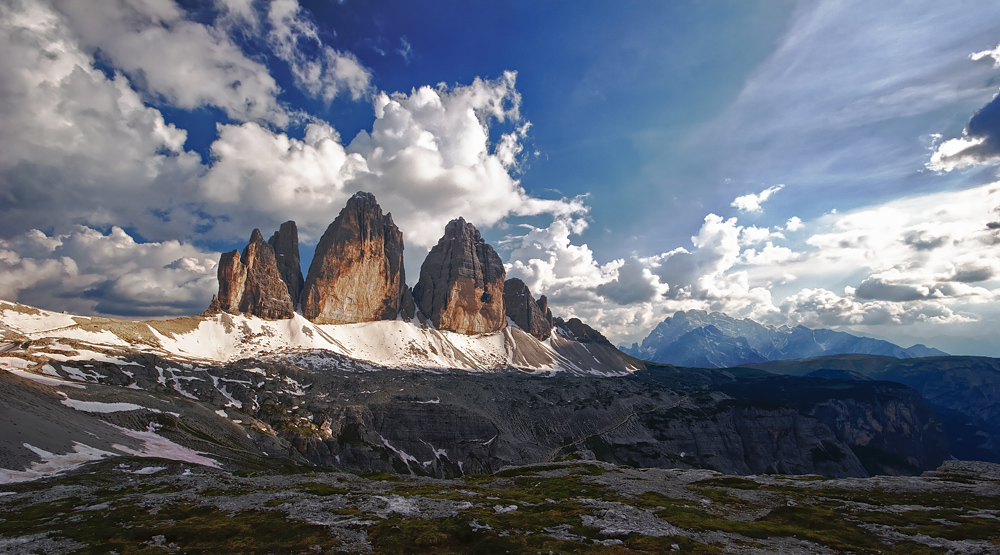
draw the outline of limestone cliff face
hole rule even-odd
[[[507,323],[504,305],[504,286],[505,270],[499,257],[492,247],[485,242],[474,225],[459,217],[447,224],[444,235],[428,254],[421,267],[420,278],[413,290],[414,301],[422,313],[439,329],[468,334],[488,333],[503,329]]]
[[[849,444],[856,446],[870,472],[889,474],[915,474],[919,471],[934,469],[944,460],[949,458],[949,449],[942,424],[938,416],[918,393],[896,384],[875,384],[872,389],[881,394],[868,398],[856,399],[852,398],[832,399],[817,404],[810,408],[807,413],[825,423]],[[886,453],[892,453],[895,457],[878,456]]]
[[[354,323],[396,318],[402,309],[405,317],[412,317],[413,313],[404,274],[402,233],[393,222],[390,214],[384,215],[373,194],[360,192],[353,196],[321,238],[307,276],[301,298],[303,316],[319,324],[335,324]]]
[[[280,275],[287,287],[293,306],[298,305],[304,282],[300,264],[300,257],[298,243],[297,227],[294,221],[288,221],[283,223],[268,241],[274,252],[277,266]]]
[[[512,278],[505,281],[504,286],[504,303],[506,315],[523,330],[540,340],[545,340],[551,335],[552,323],[552,316],[547,304],[547,300],[545,296],[540,297],[537,302],[533,297],[529,289],[523,281],[517,278]]]
[[[239,252],[235,250],[221,255],[217,273],[219,285],[219,293],[213,300],[210,310],[214,312],[217,311],[234,313],[239,311],[239,306],[242,298],[246,280],[246,269],[240,261]]]
[[[218,271],[219,293],[209,309],[232,313],[243,313],[269,319],[291,318],[294,314],[294,308],[288,289],[279,272],[274,253],[270,245],[264,241],[259,229],[254,229],[249,242],[241,257],[237,258],[237,251],[222,254]]]

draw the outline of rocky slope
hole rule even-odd
[[[213,300],[210,311],[250,314],[271,320],[289,318],[295,314],[293,302],[289,294],[289,288],[283,279],[278,267],[273,248],[263,238],[259,230],[254,228],[248,244],[238,259],[236,251],[223,254],[218,268],[219,293]]]
[[[422,265],[419,280],[413,290],[413,298],[420,312],[432,321],[437,329],[469,334],[489,333],[503,329],[506,324],[506,313],[504,307],[504,281],[506,272],[501,260],[493,248],[484,241],[474,225],[460,218],[448,222],[443,236],[431,250]]]
[[[0,309],[10,343],[33,342],[0,358],[11,397],[29,399],[32,410],[15,409],[4,417],[24,425],[0,448],[18,473],[56,463],[135,452],[179,453],[186,461],[196,455],[235,469],[276,454],[294,461],[347,468],[447,476],[493,471],[505,465],[578,457],[645,467],[708,468],[736,474],[780,472],[857,476],[870,472],[913,472],[933,466],[945,441],[913,390],[872,381],[863,382],[777,376],[755,371],[689,370],[630,362],[579,320],[558,323],[545,343],[512,326],[500,332],[475,336],[419,328],[410,322],[390,321],[348,325],[315,325],[301,317],[275,322],[225,314],[185,321],[130,323],[80,318],[5,304]],[[390,360],[385,347],[397,340],[399,359],[453,361],[480,371],[472,372],[439,366],[432,374],[376,365],[366,359]],[[221,365],[189,356],[242,345],[254,346]],[[551,366],[530,371],[481,372],[482,368],[532,368],[523,362],[547,355]],[[906,464],[871,466],[869,445]],[[46,422],[66,422],[56,435]],[[301,349],[321,340],[327,349]],[[289,343],[300,348],[282,351],[273,347]],[[120,435],[141,434],[126,444]],[[17,421],[20,412],[39,415]],[[767,397],[781,391],[786,398]]]
[[[19,423],[16,435],[5,434],[0,450],[20,475],[59,461],[53,454],[75,454],[76,461],[137,452],[235,469],[271,454],[324,466],[444,477],[497,470],[506,465],[548,461],[563,457],[583,457],[643,467],[709,468],[736,474],[772,472],[819,473],[834,476],[863,476],[866,471],[847,445],[825,424],[790,407],[719,404],[728,397],[698,384],[684,387],[662,385],[702,376],[683,376],[672,370],[643,371],[635,379],[560,375],[542,380],[522,373],[474,374],[455,372],[430,374],[389,370],[371,371],[344,356],[296,363],[247,360],[222,367],[179,364],[150,355],[131,355],[118,362],[48,362],[38,372],[2,373],[0,379],[11,396],[25,400],[35,418],[4,417]],[[22,412],[16,405],[3,410]]]
[[[408,318],[413,316],[403,268],[403,236],[389,214],[384,215],[374,196],[363,192],[354,195],[320,239],[307,276],[302,296],[303,317],[320,324],[339,324],[365,322],[396,318],[405,307],[409,310]]]
[[[794,361],[771,362],[753,366],[775,373],[793,375],[830,375],[835,372],[858,379],[875,379],[902,383],[920,393],[941,416],[952,440],[952,452],[960,457],[1000,462],[1000,367],[1000,360],[986,357],[953,356],[916,359],[906,359],[861,355],[841,355]]]
[[[935,356],[948,356],[944,352],[921,345],[903,348],[888,342],[825,329],[810,329],[803,326],[791,327],[779,327],[765,326],[748,319],[736,319],[724,314],[694,310],[679,311],[656,326],[641,343],[621,348],[628,354],[649,361],[695,367],[725,367],[776,360],[786,360],[849,353],[882,355],[903,358]]]
[[[504,281],[504,303],[506,314],[518,327],[540,340],[544,340],[550,336],[553,325],[553,318],[547,304],[547,298],[543,295],[536,302],[527,286],[522,280],[515,278]]]

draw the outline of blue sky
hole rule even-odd
[[[477,224],[508,265],[508,274],[524,279],[536,295],[547,294],[557,315],[582,317],[617,342],[640,341],[657,322],[681,309],[718,310],[770,324],[836,328],[910,344],[919,341],[951,352],[1000,356],[993,331],[1000,322],[1000,245],[996,163],[994,97],[1000,86],[1000,7],[986,2],[530,2],[364,2],[218,0],[214,2],[17,0],[0,5],[0,235],[0,298],[85,314],[154,317],[199,313],[215,291],[218,253],[242,247],[254,226],[268,235],[287,218],[298,221],[306,266],[317,238],[355,190],[370,190],[405,233],[407,281],[416,281],[420,263],[448,220],[460,215]]]

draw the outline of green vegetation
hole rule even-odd
[[[176,463],[156,476],[125,474],[107,460],[90,468],[99,472],[79,473],[44,481],[4,486],[12,495],[0,496],[0,537],[15,538],[43,534],[84,544],[72,554],[210,553],[353,553],[366,543],[375,554],[460,553],[569,553],[618,555],[674,552],[716,555],[727,545],[774,550],[785,538],[821,545],[839,553],[942,554],[948,550],[929,546],[926,538],[980,542],[979,546],[1000,546],[1000,497],[974,493],[984,479],[968,473],[943,473],[932,478],[900,478],[900,487],[871,488],[864,480],[844,482],[810,478],[716,476],[687,483],[674,474],[576,461],[511,468],[489,475],[480,474],[449,481],[373,474],[366,477],[310,471],[277,475],[265,472],[233,474],[215,471],[182,476],[183,466]],[[625,514],[646,515],[636,520]]]

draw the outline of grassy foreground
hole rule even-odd
[[[288,553],[584,553],[619,554],[675,552],[701,554],[742,553],[866,553],[901,554],[1000,553],[1000,482],[996,468],[953,462],[920,477],[886,477],[832,480],[814,476],[730,477],[704,470],[642,470],[581,461],[511,468],[492,475],[472,475],[453,480],[326,472],[245,472],[233,474],[171,462],[142,459],[117,459],[93,464],[73,474],[41,481],[0,486],[0,553],[160,554],[164,553],[247,554]]]

